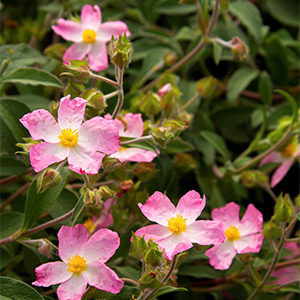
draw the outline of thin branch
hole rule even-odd
[[[126,145],[131,144],[137,142],[148,140],[153,140],[153,137],[150,135],[146,135],[148,136],[142,136],[142,137],[129,140],[128,141],[120,142],[120,145]]]
[[[113,184],[117,182],[116,180],[107,180],[109,181],[98,182],[93,185],[95,187],[100,187],[100,186]],[[83,187],[86,184],[80,183],[73,183],[75,184],[70,184],[66,186],[69,187],[75,189]]]
[[[183,105],[181,106],[181,110],[183,110],[190,106],[192,104],[198,99],[200,95],[198,93],[196,94]]]
[[[116,72],[118,84],[117,88],[118,94],[118,101],[114,111],[112,115],[112,119],[115,119],[121,110],[121,109],[123,105],[124,97],[123,84],[123,80],[124,70],[125,69],[116,67]]]
[[[129,278],[120,278],[122,281],[130,283],[136,286],[139,286],[139,284],[135,281]]]
[[[117,95],[118,95],[118,91],[115,91],[106,95],[104,95],[104,99],[107,100]]]
[[[93,188],[93,186],[92,186],[88,177],[86,174],[81,174],[86,186],[90,189],[92,190]]]
[[[25,172],[21,174],[15,175],[10,176],[1,180],[0,181],[0,185],[3,185],[16,181],[22,177],[22,176],[32,172],[33,170],[32,168],[30,169]]]
[[[92,72],[90,72],[90,75],[91,77],[101,81],[103,81],[114,86],[114,87],[118,87],[118,83],[117,82],[107,78],[99,75]]]
[[[197,12],[199,18],[200,24],[200,26],[204,33],[205,28],[204,27],[204,21],[202,12],[201,7],[199,1],[200,0],[196,0],[196,4]]]

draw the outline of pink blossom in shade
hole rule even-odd
[[[106,47],[106,43],[110,41],[112,36],[118,37],[121,34],[126,33],[127,37],[131,35],[126,24],[120,21],[114,21],[106,22],[101,24],[101,11],[98,5],[90,6],[92,5],[84,5],[81,11],[81,23],[67,20],[61,18],[57,20],[57,25],[51,27],[55,33],[65,39],[65,40],[75,42],[67,50],[64,55],[63,60],[64,64],[70,64],[69,60],[83,60],[87,55],[89,63],[91,69],[95,71],[100,71],[106,69],[108,66],[108,59]]]
[[[287,144],[279,153],[279,151],[275,151],[266,156],[260,163],[259,166],[261,166],[268,163],[280,163],[280,165],[276,170],[273,175],[271,181],[271,186],[272,188],[276,186],[285,176],[289,170],[292,166],[296,159],[300,157],[300,144],[297,144],[292,142],[292,143]]]
[[[80,300],[85,291],[88,284],[97,288],[114,294],[119,293],[123,286],[123,281],[118,278],[114,271],[107,267],[104,263],[108,261],[119,247],[120,241],[117,233],[107,229],[101,229],[96,232],[90,237],[86,228],[82,224],[78,224],[74,227],[62,226],[58,233],[59,247],[59,255],[62,261],[52,262],[41,265],[35,269],[37,278],[33,285],[46,287],[57,284],[60,284],[57,290],[58,300]]]
[[[215,269],[224,270],[229,268],[233,259],[238,252],[240,254],[253,252],[257,254],[260,250],[263,240],[262,227],[263,221],[263,217],[260,211],[259,211],[251,204],[249,204],[245,213],[241,221],[240,222],[239,213],[240,207],[232,201],[224,207],[215,209],[212,212],[212,220],[221,222],[223,227],[223,231],[226,237],[224,243],[215,246],[207,250],[205,254],[209,257],[209,262]]]
[[[71,100],[69,95],[60,99],[60,106],[58,110],[58,123],[55,119],[48,111],[41,109],[34,111],[23,116],[20,121],[28,130],[34,140],[44,140],[41,143],[34,145],[30,148],[30,159],[33,169],[38,172],[52,164],[59,162],[67,158],[71,170],[78,173],[97,174],[105,154],[111,154],[116,152],[120,149],[119,140],[118,129],[114,121],[105,119],[101,117],[95,117],[83,123],[85,108],[87,101],[78,97]]]
[[[168,84],[163,85],[158,91],[159,96],[162,97],[167,93],[172,91],[172,86],[169,82]]]
[[[196,221],[205,206],[206,200],[204,195],[202,200],[198,192],[192,190],[182,196],[176,208],[168,197],[160,192],[156,192],[148,198],[146,204],[138,204],[142,212],[149,220],[158,223],[153,225],[147,226],[139,229],[136,233],[140,237],[144,236],[146,240],[152,239],[158,245],[161,250],[164,249],[164,256],[171,261],[176,254],[192,248],[192,243],[196,243],[201,245],[205,245],[222,243],[225,237],[221,222],[217,221],[206,221],[202,220]]]
[[[139,138],[143,136],[143,121],[140,113],[137,114],[129,113],[124,116],[123,120],[117,119],[115,121],[117,126],[119,130],[119,135],[123,137]],[[126,161],[139,162],[151,162],[157,155],[155,152],[133,147],[121,147],[119,151],[109,156],[118,159],[122,162]],[[107,114],[104,117],[107,119],[111,119],[111,115]]]

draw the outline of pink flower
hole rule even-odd
[[[147,226],[137,230],[136,234],[141,237],[144,236],[146,240],[153,239],[154,242],[158,244],[160,249],[165,249],[165,257],[170,260],[177,254],[193,247],[192,243],[196,243],[201,245],[205,245],[221,243],[225,240],[225,236],[220,222],[216,221],[203,221],[205,220],[195,221],[201,213],[206,204],[205,195],[202,200],[200,196],[196,191],[188,191],[179,201],[177,207],[175,207],[168,197],[160,192],[155,192],[147,201],[143,206],[141,203],[138,204],[143,214],[151,221],[157,222],[158,224]]]
[[[115,120],[117,126],[119,130],[119,135],[123,137],[139,138],[143,136],[143,121],[140,113],[137,114],[129,113],[124,116],[124,121],[119,119]],[[132,147],[121,147],[118,152],[109,156],[118,159],[122,162],[126,161],[141,162],[151,162],[157,155],[156,153],[138,148]],[[107,114],[104,117],[107,119],[111,119],[111,115]]]
[[[292,166],[295,160],[299,157],[300,157],[300,144],[294,143],[296,142],[291,142],[286,145],[280,152],[275,151],[266,156],[261,162],[259,166],[261,166],[267,163],[280,163],[280,165],[272,176],[271,185],[272,188],[276,186],[284,177]]]
[[[277,277],[277,280],[271,282],[271,284],[286,285],[287,285],[294,282],[300,281],[300,270],[299,265],[293,265],[295,266],[291,266],[278,269],[274,271],[273,270],[272,277]],[[288,260],[298,257],[300,254],[299,247],[297,243],[295,242],[288,242],[290,243],[286,243],[285,248],[289,250],[292,254],[287,256],[284,258]]]
[[[82,224],[78,224],[74,227],[62,226],[58,233],[59,247],[59,255],[62,261],[52,262],[41,265],[35,269],[37,279],[33,285],[46,287],[60,283],[57,292],[59,300],[80,300],[86,289],[87,284],[97,288],[114,294],[119,293],[122,288],[124,283],[118,277],[113,270],[107,267],[104,263],[108,261],[119,247],[120,241],[117,233],[107,229],[100,229],[90,237],[86,228]]]
[[[85,108],[87,101],[81,98],[76,98],[70,101],[70,95],[60,99],[60,106],[58,110],[58,123],[55,119],[48,111],[41,109],[34,111],[23,116],[20,121],[28,130],[34,140],[44,140],[44,142],[34,145],[30,149],[30,159],[33,169],[38,172],[52,164],[63,160],[67,158],[69,163],[69,168],[78,173],[97,174],[105,154],[111,154],[116,152],[120,149],[119,142],[118,129],[113,121],[105,119],[101,117],[95,117],[83,123]]]
[[[101,24],[101,12],[98,5],[90,6],[92,5],[84,5],[81,12],[81,24],[73,21],[66,20],[61,18],[57,20],[58,25],[52,27],[55,33],[66,39],[64,40],[75,42],[64,54],[63,61],[66,64],[70,64],[68,60],[83,60],[87,55],[89,63],[91,69],[95,71],[100,71],[106,69],[108,66],[108,60],[106,46],[106,42],[110,41],[112,36],[118,37],[118,35],[126,32],[127,36],[131,35],[126,24],[120,21],[116,21],[106,22]]]
[[[162,97],[167,93],[172,91],[172,86],[169,82],[168,84],[163,85],[158,91],[159,96]]]
[[[256,253],[259,252],[263,241],[262,227],[263,221],[263,217],[260,211],[259,211],[250,203],[241,221],[239,217],[239,206],[233,202],[230,202],[224,207],[212,210],[212,216],[213,220],[222,222],[223,227],[223,231],[226,237],[224,243],[215,246],[206,251],[206,255],[210,258],[209,262],[215,269],[224,270],[229,268],[236,253],[242,254],[252,252]]]

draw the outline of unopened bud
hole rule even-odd
[[[66,71],[61,74],[62,75],[64,75],[73,77],[83,82],[87,83],[90,77],[90,72],[88,62],[84,60],[83,61],[75,60],[69,60],[70,64],[71,65],[64,64],[63,69]]]
[[[94,110],[98,113],[104,111],[104,110],[107,106],[103,93],[96,89],[91,88],[93,89],[87,89],[79,96],[87,100],[87,108],[90,109]]]
[[[266,238],[270,240],[273,240],[279,238],[281,236],[281,232],[282,233],[280,228],[274,221],[270,220],[270,221],[264,224],[264,228],[263,233]]]
[[[233,45],[232,50],[233,59],[240,60],[246,60],[248,57],[249,50],[246,44],[238,37],[234,37],[231,41],[232,45]]]
[[[107,186],[102,186],[98,189],[98,193],[101,199],[102,200],[104,201],[110,198],[112,198],[116,196],[116,192],[112,190]]]
[[[172,91],[172,85],[170,83],[166,83],[168,84],[163,85],[158,91],[159,96],[162,97],[166,94]]]
[[[123,180],[125,181],[121,181],[119,188],[122,192],[126,192],[132,189],[132,188],[134,184],[132,180]]]
[[[103,202],[97,189],[91,189],[85,186],[81,189],[81,193],[83,196],[84,202],[86,206],[94,206],[100,208],[103,206]]]
[[[144,254],[148,247],[148,245],[144,237],[140,237],[133,233],[132,241],[129,253],[131,256],[139,259],[143,259],[144,258]]]
[[[41,193],[45,191],[50,188],[52,188],[56,186],[60,183],[62,179],[59,172],[55,169],[51,168],[47,168],[41,172],[38,176],[36,185],[38,194],[39,193]]]
[[[142,99],[140,105],[140,110],[148,116],[152,116],[157,114],[161,111],[160,106],[159,100],[160,102],[159,96],[151,92],[148,92]]]
[[[196,83],[196,91],[200,94],[202,98],[209,99],[219,96],[222,92],[222,86],[221,82],[212,76],[208,76],[201,79]]]
[[[43,241],[38,249],[39,253],[48,258],[51,258],[52,254],[52,250],[53,250],[50,244],[45,242],[46,241]]]
[[[255,170],[245,170],[247,171],[243,171],[241,175],[241,180],[244,185],[249,188],[251,188],[257,186],[263,186],[268,183],[268,176],[265,174],[259,171]]]
[[[171,66],[178,60],[178,56],[177,55],[174,51],[169,51],[171,52],[166,53],[163,58],[166,66]]]
[[[24,143],[17,143],[16,146],[22,149],[23,149],[24,152],[28,153],[30,149],[33,145],[39,144],[39,141],[34,140],[31,138],[24,138],[22,139],[26,142]]]
[[[54,118],[56,118],[57,120],[58,114],[58,110],[60,105],[59,103],[55,101],[51,101],[50,106],[50,112],[52,116],[53,114]]]
[[[64,94],[65,96],[70,95],[70,96],[72,99],[76,97],[80,96],[85,89],[85,87],[82,83],[76,82],[69,78],[67,87],[66,88]]]
[[[119,35],[118,39],[115,40],[114,36],[112,36],[111,55],[111,62],[116,66],[122,69],[123,68],[128,67],[129,64],[131,60],[132,49],[131,44],[127,38],[126,33],[123,34],[125,35]]]
[[[274,214],[272,218],[274,220],[278,223],[283,222],[290,222],[293,216],[294,208],[294,207],[293,203],[288,194],[286,194],[283,198],[281,194],[278,198],[274,210]]]

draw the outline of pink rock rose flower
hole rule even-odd
[[[81,12],[81,23],[63,19],[61,18],[57,20],[58,25],[52,26],[52,28],[56,34],[68,41],[75,42],[72,46],[68,48],[63,57],[63,61],[66,65],[71,63],[67,60],[83,60],[87,55],[90,68],[95,71],[100,71],[106,69],[108,66],[108,58],[107,54],[106,43],[111,40],[112,34],[116,37],[126,32],[127,37],[130,33],[126,24],[120,21],[114,21],[106,22],[101,24],[101,11],[98,5],[90,6],[92,5],[84,5]]]
[[[129,113],[124,116],[124,121],[119,119],[115,120],[117,126],[119,130],[119,135],[123,137],[139,138],[143,136],[143,121],[140,113],[137,114]],[[158,155],[152,151],[142,149],[133,147],[121,147],[119,151],[109,156],[118,159],[122,162],[126,161],[139,162],[150,162]],[[107,119],[111,119],[111,115],[107,114],[106,113],[105,118]]]
[[[196,243],[201,245],[205,245],[222,243],[225,237],[221,222],[217,221],[208,221],[202,220],[196,221],[205,206],[206,202],[205,195],[202,200],[198,192],[192,190],[182,196],[176,208],[168,197],[160,192],[156,192],[148,198],[146,204],[138,204],[143,214],[151,221],[158,223],[158,224],[147,226],[137,230],[136,234],[141,237],[143,236],[147,241],[150,239],[157,243],[160,249],[165,249],[164,256],[171,261],[175,255],[193,247],[192,243]]]
[[[226,237],[224,243],[215,246],[206,251],[206,255],[210,258],[209,262],[215,269],[224,270],[229,268],[236,253],[240,254],[253,252],[257,254],[260,250],[263,240],[262,227],[263,221],[263,217],[260,211],[259,211],[251,204],[249,204],[245,213],[241,221],[240,222],[239,213],[240,207],[233,202],[232,202],[223,207],[212,210],[212,220],[221,222],[223,226],[223,231]]]
[[[32,285],[47,287],[56,284],[60,284],[57,290],[58,300],[80,300],[86,289],[87,284],[97,288],[114,294],[119,293],[123,286],[123,281],[118,278],[114,271],[107,267],[104,263],[110,259],[120,245],[120,240],[117,233],[107,229],[101,229],[96,232],[89,238],[89,234],[86,228],[82,224],[78,224],[74,227],[62,226],[58,233],[59,247],[59,255],[62,261],[52,262],[41,265],[35,269],[37,279]]]
[[[280,151],[275,151],[266,156],[261,162],[259,166],[261,166],[267,163],[279,163],[281,164],[277,169],[273,175],[271,181],[271,186],[272,188],[276,186],[284,177],[292,166],[295,160],[299,157],[300,157],[300,144],[298,144],[293,141],[293,142],[289,143],[279,152]]]
[[[97,174],[105,154],[111,154],[116,152],[120,149],[118,130],[115,123],[111,120],[106,120],[101,117],[95,117],[83,123],[85,108],[87,101],[78,97],[71,100],[69,95],[60,99],[60,106],[58,110],[58,123],[55,119],[49,112],[43,109],[36,110],[23,116],[20,121],[28,130],[31,136],[35,140],[43,140],[45,141],[31,147],[29,152],[31,164],[34,170],[38,172],[52,164],[63,160],[67,158],[71,170],[80,174],[84,173],[89,174]]]

